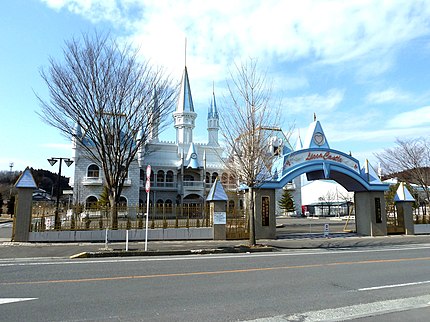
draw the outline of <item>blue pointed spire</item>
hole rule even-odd
[[[194,109],[189,80],[187,69],[186,65],[185,67],[182,80],[181,85],[180,93],[178,99],[178,103],[177,107],[176,112],[194,112]]]
[[[214,91],[214,87],[213,90],[213,94],[211,102],[209,111],[208,112],[208,119],[214,118],[218,119],[218,112],[216,104],[216,100]]]

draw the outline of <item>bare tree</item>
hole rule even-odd
[[[425,193],[427,202],[430,200],[430,192],[429,188],[430,182],[430,142],[424,138],[406,139],[405,140],[397,139],[395,148],[387,149],[376,155],[385,174],[390,176],[394,176],[403,181],[419,185]]]
[[[229,156],[226,161],[226,166],[229,172],[233,174],[241,184],[245,184],[249,190],[249,204],[247,208],[250,212],[249,221],[249,242],[251,246],[256,244],[255,229],[255,220],[254,189],[258,187],[261,182],[270,178],[270,170],[272,162],[277,154],[269,150],[269,142],[273,132],[281,130],[277,128],[273,128],[279,121],[280,104],[272,104],[272,89],[265,76],[257,71],[257,64],[255,60],[235,66],[234,72],[230,72],[231,79],[227,82],[229,94],[226,105],[222,112],[221,123],[222,134]]]
[[[75,144],[84,150],[87,157],[100,164],[104,174],[104,184],[107,190],[111,208],[112,228],[116,228],[119,221],[114,206],[118,204],[129,167],[136,160],[138,152],[147,141],[156,121],[156,130],[161,131],[165,124],[166,116],[170,115],[176,96],[176,90],[162,68],[152,66],[147,62],[139,59],[138,51],[129,44],[120,45],[107,35],[96,34],[92,36],[84,34],[81,40],[75,38],[65,43],[64,54],[64,61],[58,62],[51,58],[48,71],[41,70],[41,76],[49,89],[50,99],[46,100],[36,94],[41,104],[41,118],[48,124],[58,129],[68,138],[74,140]]]

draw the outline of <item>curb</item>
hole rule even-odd
[[[185,250],[159,250],[153,251],[135,250],[127,251],[123,250],[105,249],[101,249],[100,251],[92,252],[83,252],[73,255],[69,257],[70,259],[85,258],[117,257],[145,256],[164,256],[187,255],[200,255],[209,254],[232,253],[247,253],[266,252],[270,252],[274,251],[274,247],[268,246],[258,246],[254,247],[244,246],[239,246],[237,247],[231,247],[221,248],[207,249]]]

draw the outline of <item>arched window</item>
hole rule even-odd
[[[242,210],[244,209],[244,203],[242,199],[240,199],[239,202],[239,209]]]
[[[157,182],[162,183],[165,181],[164,178],[164,174],[165,174],[163,170],[159,170],[157,173]]]
[[[166,213],[172,213],[173,209],[173,205],[172,200],[168,199],[165,202],[165,209]]]
[[[119,202],[118,206],[121,207],[127,207],[127,199],[123,196],[121,196],[119,200]]]
[[[88,168],[87,173],[87,177],[92,178],[99,178],[99,176],[100,168],[95,164],[91,164]]]
[[[154,173],[151,169],[150,182],[153,183],[154,181]],[[145,171],[145,175],[146,177],[146,173]]]
[[[172,183],[174,180],[174,176],[173,171],[169,170],[168,172],[167,170],[166,177],[166,182]]]
[[[234,200],[229,200],[228,205],[228,209],[229,213],[234,213],[235,204]]]
[[[213,172],[212,174],[211,183],[214,183],[217,177],[218,177],[218,173],[217,172]]]
[[[164,203],[162,199],[158,199],[156,202],[155,207],[156,210],[154,211],[158,214],[163,214],[163,203]]]
[[[145,181],[146,181],[146,172],[142,169],[140,169],[140,180]]]
[[[95,208],[97,207],[97,203],[98,201],[97,197],[93,196],[88,196],[90,197],[87,197],[85,204],[86,209],[90,209]]]
[[[208,183],[206,184],[210,183],[210,173],[208,172],[206,172],[205,177],[205,183]]]
[[[221,177],[221,183],[224,185],[228,183],[228,177],[227,173],[223,173]]]
[[[232,174],[230,174],[229,177],[229,183],[230,185],[234,185],[236,182],[235,176]]]

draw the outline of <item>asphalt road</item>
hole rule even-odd
[[[348,249],[291,250],[275,253],[210,255],[175,257],[155,257],[112,258],[84,260],[50,259],[0,259],[0,321],[246,321],[258,319],[263,321],[304,321],[356,319],[360,321],[396,321],[397,316],[409,321],[422,321],[422,317],[430,317],[430,244],[419,245]],[[18,302],[6,303],[14,299]]]

